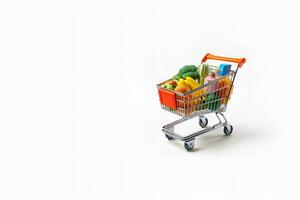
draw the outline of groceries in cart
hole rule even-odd
[[[162,85],[163,88],[169,90],[176,92],[177,95],[173,101],[172,106],[165,105],[167,109],[172,109],[172,111],[176,112],[181,115],[184,116],[188,115],[196,111],[207,110],[218,110],[222,104],[228,103],[225,99],[229,96],[230,88],[232,88],[232,84],[230,70],[230,64],[221,64],[217,67],[213,66],[203,63],[197,67],[194,65],[186,65],[180,68],[177,74],[170,79],[164,82]],[[161,92],[164,94],[160,94],[160,97],[164,97],[167,93]],[[175,111],[174,108],[174,104],[177,105]]]
[[[191,151],[194,147],[195,137],[218,128],[223,127],[224,135],[231,135],[233,128],[222,113],[226,111],[227,104],[230,99],[233,89],[233,84],[238,70],[246,62],[246,58],[233,58],[211,55],[213,54],[206,54],[202,60],[201,64],[197,67],[194,65],[186,65],[180,68],[177,74],[171,78],[157,85],[161,106],[165,110],[183,117],[162,127],[167,139],[170,140],[176,139],[184,142],[184,146],[186,150]],[[203,129],[186,136],[181,136],[179,133],[175,132],[175,126],[194,117],[199,117],[199,124]],[[214,112],[219,122],[208,127],[208,119],[204,116]],[[211,65],[206,62],[208,60],[222,61],[222,63],[218,66]],[[234,63],[238,66],[233,70],[230,63]]]

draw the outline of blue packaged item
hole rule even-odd
[[[231,64],[220,64],[219,69],[219,75],[223,76],[229,73],[231,69]]]

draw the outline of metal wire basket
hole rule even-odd
[[[224,76],[219,76],[216,80],[203,85],[198,88],[194,89],[185,93],[181,93],[162,87],[165,83],[171,80],[171,79],[158,84],[157,86],[161,103],[161,107],[166,110],[175,114],[185,117],[192,115],[196,115],[208,113],[213,112],[224,112],[233,90],[233,79],[236,71],[230,70],[230,72]],[[219,69],[215,66],[209,65],[209,71]],[[214,95],[216,98],[208,100],[208,97]]]

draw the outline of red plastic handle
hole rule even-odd
[[[209,59],[214,60],[225,61],[237,63],[239,68],[243,67],[242,66],[246,61],[246,59],[244,58],[233,58],[227,57],[217,56],[207,53],[209,54],[206,54],[202,60],[202,63]]]

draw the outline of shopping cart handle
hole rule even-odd
[[[206,54],[202,60],[202,63],[207,62],[205,61],[209,59],[214,60],[225,61],[237,63],[239,68],[243,67],[242,66],[246,61],[246,59],[244,58],[233,58],[227,57],[217,56],[207,53],[209,54]]]

